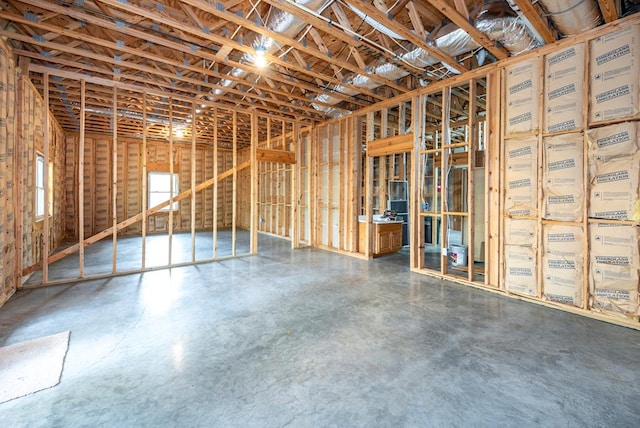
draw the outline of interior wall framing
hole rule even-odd
[[[174,102],[169,98],[169,114],[164,138],[159,138],[158,124],[147,122],[147,92],[141,93],[144,131],[154,128],[152,133],[143,133],[141,139],[119,134],[119,111],[123,108],[117,97],[117,87],[112,87],[112,134],[85,134],[83,125],[80,133],[63,135],[59,126],[51,126],[48,134],[35,132],[31,139],[35,147],[41,147],[51,159],[55,171],[49,184],[55,196],[48,251],[42,258],[36,251],[32,257],[28,251],[39,243],[31,244],[29,237],[39,238],[37,226],[30,227],[25,215],[23,231],[25,238],[21,273],[30,280],[26,286],[134,272],[250,254],[257,240],[252,233],[239,237],[240,229],[251,227],[251,222],[244,220],[254,208],[251,190],[252,165],[256,164],[254,151],[241,152],[240,147],[250,145],[238,131],[240,123],[253,123],[252,114],[214,109],[208,111],[215,132],[222,116],[232,117],[230,131],[233,144],[218,144],[216,132],[201,136],[194,124],[188,129],[173,116]],[[148,173],[178,174],[178,188],[171,186],[168,201],[152,207],[147,204],[149,196]],[[113,241],[110,253],[112,269],[92,266],[93,270],[85,269],[93,247],[108,236]],[[35,124],[35,130],[43,122],[47,104],[38,96],[32,99],[27,96],[25,113],[40,116],[26,117],[26,123]],[[48,266],[68,257],[78,265],[77,274],[67,278],[48,278]],[[130,236],[142,238],[140,255],[134,261],[118,241]],[[34,197],[29,192],[33,185],[29,174],[24,174],[25,201]],[[32,155],[22,167],[26,170],[33,170]],[[86,86],[82,80],[80,98],[83,106]],[[194,115],[199,106],[192,102],[191,108]],[[191,243],[189,251],[184,242],[190,238]],[[153,245],[146,246],[146,239],[153,240]],[[29,83],[32,92],[37,95],[36,88]],[[101,259],[105,267],[109,255]],[[83,108],[80,120],[86,121]],[[191,132],[183,136],[185,128]],[[43,87],[46,95],[48,83]],[[61,247],[63,237],[67,242]]]

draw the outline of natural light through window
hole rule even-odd
[[[36,201],[35,205],[36,217],[43,217],[45,210],[45,195],[44,182],[45,161],[43,156],[39,154],[36,154],[36,174],[35,191]]]
[[[151,208],[169,200],[172,192],[174,197],[179,193],[179,187],[178,174],[174,173],[172,179],[172,173],[162,172],[148,172],[148,208]],[[177,201],[172,204],[172,210],[174,211],[178,210],[179,204]],[[160,211],[169,211],[169,205]]]

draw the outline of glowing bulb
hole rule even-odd
[[[175,134],[177,138],[183,138],[184,136],[184,130],[181,128],[177,128]]]
[[[261,46],[260,46],[256,48],[256,54],[254,60],[254,64],[259,68],[264,68],[266,65],[265,52],[265,48]]]

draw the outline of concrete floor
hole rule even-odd
[[[408,272],[408,262],[401,254],[365,261],[315,249],[289,250],[289,242],[261,235],[259,255],[200,265],[17,293],[0,311],[0,346],[68,330],[72,334],[60,385],[0,405],[0,427],[75,426],[296,427],[325,426],[553,426],[636,427],[640,420],[640,332]]]
[[[111,274],[113,270],[113,244],[110,236],[85,248],[84,269],[85,277]],[[142,239],[137,236],[125,236],[118,238],[116,246],[116,273],[142,270]],[[169,237],[165,233],[146,236],[145,261],[146,268],[164,267],[169,265]],[[79,278],[79,252],[74,252],[49,266],[49,281],[59,281]],[[174,233],[171,242],[171,264],[192,263],[192,238],[190,233]],[[193,253],[195,261],[213,260],[214,256],[212,231],[202,231],[195,234]],[[229,257],[233,255],[231,230],[219,230],[216,251],[216,258]],[[250,254],[250,231],[237,229],[235,255]],[[37,270],[27,280],[28,285],[42,285],[42,270]],[[66,248],[62,246],[58,250]]]

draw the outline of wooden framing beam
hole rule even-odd
[[[476,28],[475,27],[472,22],[457,10],[444,0],[427,0],[430,4],[439,10],[456,25],[467,33],[481,45],[494,55],[497,59],[506,59],[510,54],[503,48],[498,46],[483,33]]]
[[[295,164],[296,162],[295,152],[293,152],[282,150],[271,149],[261,148],[257,148],[257,161],[264,162],[269,162],[289,164]]]
[[[84,241],[85,231],[84,232],[85,225],[84,218],[85,214],[84,207],[85,202],[84,197],[84,171],[85,161],[84,157],[85,147],[86,95],[86,80],[81,80],[80,131],[78,149],[78,169],[77,173],[78,187],[78,241],[79,243]],[[80,245],[79,252],[79,277],[84,278],[84,264],[85,260],[84,247]]]
[[[187,55],[195,55],[212,63],[224,62],[225,66],[243,69],[249,72],[254,72],[253,68],[249,65],[234,61],[227,56],[234,49],[250,54],[254,53],[253,48],[239,43],[233,40],[210,34],[204,34],[200,28],[187,26],[166,16],[158,15],[148,10],[128,4],[129,8],[135,8],[141,13],[137,19],[145,18],[158,22],[164,22],[177,29],[186,31],[192,35],[188,40],[191,44],[177,42],[142,31],[132,26],[127,26],[125,36],[130,37],[135,37],[141,40],[147,40],[155,45],[162,46],[177,52],[181,52]],[[29,0],[24,0],[27,4],[31,4],[40,8],[71,17],[77,20],[95,25],[111,32],[123,33],[123,29],[118,27],[117,21],[105,20],[84,12],[52,3]],[[270,57],[268,61],[299,73],[313,75],[326,80],[327,76],[307,70],[305,66],[297,67],[276,57]],[[218,79],[230,79],[239,83],[246,84],[269,91],[268,87],[233,76],[220,73],[216,73],[209,68],[203,68],[199,71],[214,73]],[[210,52],[203,48],[192,50],[194,46],[202,45],[202,37],[213,42],[220,47],[217,53],[213,47]],[[267,76],[283,85],[290,85],[291,81],[280,73],[270,72]],[[317,93],[323,93],[315,86],[305,84],[303,80],[297,80],[295,86]],[[10,19],[28,26],[34,26],[34,23],[14,14],[12,18],[2,15],[6,19]],[[121,51],[122,47],[113,48],[113,43],[105,46]],[[285,95],[294,96],[288,91],[278,91]],[[74,38],[73,31],[63,33]],[[340,80],[334,79],[333,84],[340,84]],[[366,93],[371,96],[375,96],[372,91]],[[345,95],[344,100],[350,100]],[[142,59],[148,55],[142,55]],[[341,97],[339,93],[335,95]]]
[[[367,156],[371,157],[388,155],[396,153],[409,152],[413,149],[412,133],[407,133],[371,141],[367,142]]]
[[[142,171],[142,183],[141,187],[142,207],[143,211],[141,217],[142,238],[141,253],[141,269],[145,270],[146,264],[146,249],[147,225],[148,217],[146,209],[148,205],[148,177],[147,162],[148,164],[147,155],[147,93],[143,91],[142,110],[143,114],[142,121],[142,155],[141,153],[142,163],[141,167]]]
[[[359,68],[346,61],[340,59],[334,56],[330,58],[319,50],[310,48],[302,43],[273,31],[268,30],[262,26],[258,25],[251,21],[227,11],[220,11],[214,6],[202,0],[179,0],[181,1],[220,18],[228,21],[284,44],[317,58],[322,61],[328,62],[355,73],[362,73]],[[404,88],[389,80],[378,75],[366,73],[371,79],[378,82],[403,92]],[[109,0],[107,1],[116,3],[116,0]],[[120,5],[120,7],[129,7]]]
[[[616,7],[615,0],[598,0],[599,7],[606,24],[607,23],[610,23],[618,19],[618,15],[619,15],[618,11]]]
[[[48,273],[49,237],[49,214],[51,208],[49,202],[49,181],[50,131],[49,122],[50,118],[49,101],[49,74],[45,72],[44,79],[44,96],[43,105],[44,113],[43,115],[44,123],[42,124],[44,132],[43,144],[44,166],[44,211],[42,241],[42,249],[41,254],[43,263],[42,268],[42,280],[45,285],[48,281]]]
[[[160,15],[148,9],[136,6],[129,3],[124,4],[116,0],[101,0],[101,2],[130,13],[145,17],[156,22],[162,22],[176,29],[187,32],[197,37],[207,39],[216,43],[220,46],[229,45],[240,51],[253,55],[255,51],[253,47],[243,45],[231,39],[203,33],[202,29],[189,26],[182,22],[171,18],[165,15]],[[213,5],[201,0],[181,0],[182,2],[232,23],[268,37],[314,56],[323,61],[327,60],[327,56],[317,50],[306,48],[303,44],[295,40],[267,30],[263,27],[233,13],[228,11],[220,11]],[[333,79],[329,76],[313,72],[305,67],[298,67],[292,63],[284,61],[277,57],[268,54],[264,56],[268,62],[274,63],[302,74],[317,77],[335,84],[344,84],[337,79]],[[334,58],[333,63],[357,73],[357,69],[345,61],[339,61]],[[380,83],[395,85],[391,82],[384,79]],[[367,91],[368,94],[379,99],[373,92]],[[376,81],[376,75],[371,76]]]
[[[117,194],[118,176],[117,172],[118,168],[118,117],[117,113],[118,109],[117,96],[117,87],[113,86],[112,122],[112,155],[111,159],[112,169],[111,194],[112,200],[112,266],[112,274],[117,273],[117,232],[116,228],[117,222]]]
[[[460,72],[465,72],[469,70],[459,63],[453,58],[428,44],[426,40],[421,39],[406,27],[398,22],[390,20],[386,15],[375,7],[359,0],[343,0],[349,5],[364,12],[372,18],[383,24],[396,33],[404,37],[415,45],[430,53],[433,57],[447,64]],[[405,93],[405,90],[400,91]]]
[[[84,79],[89,83],[104,86],[110,88],[116,86],[121,89],[136,93],[145,93],[160,98],[169,96],[167,93],[162,91],[116,81],[104,78],[92,76],[80,73],[57,69],[58,68],[44,66],[31,63],[29,65],[29,71],[42,74],[49,73],[50,75],[79,81]],[[198,102],[209,107],[215,107],[221,110],[228,110],[229,112],[239,110],[246,112],[246,109],[242,109],[225,105],[204,99],[198,100]],[[171,94],[173,101],[178,100],[185,103],[192,103],[193,97],[182,96],[178,94]],[[300,118],[290,119],[287,115],[287,120],[298,122]],[[271,114],[266,114],[260,113],[261,116],[277,117]],[[281,120],[282,116],[277,118]]]
[[[163,209],[170,206],[172,202],[177,202],[191,196],[192,189],[188,189],[173,197],[172,201],[168,200],[162,203],[141,212],[120,222],[115,225],[115,233],[134,224],[142,219],[143,215],[149,216],[159,212]],[[75,244],[65,249],[50,256],[46,260],[46,264],[51,264],[66,257],[78,251],[81,245],[85,247],[101,240],[114,233],[114,227],[112,226],[86,239],[81,243]],[[198,192],[222,180],[231,176],[236,172],[244,169],[250,166],[251,162],[247,160],[236,167],[219,174],[212,178],[198,184],[193,191]],[[42,267],[44,263],[40,262],[22,270],[23,276],[31,273]]]
[[[539,12],[530,0],[513,0],[517,6],[541,37],[545,43],[549,44],[556,41],[557,37],[546,18],[543,18]]]

